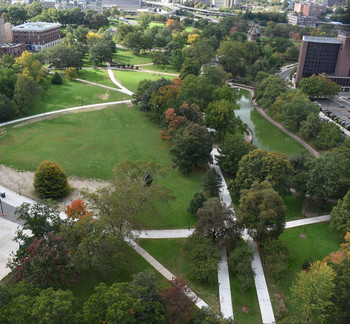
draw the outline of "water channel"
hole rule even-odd
[[[249,91],[241,89],[240,91],[237,91],[237,102],[240,106],[240,109],[235,111],[236,116],[239,116],[243,122],[249,126],[253,133],[253,142],[257,147],[271,152],[274,151],[279,151],[291,155],[300,152],[303,148],[302,146],[289,136],[284,133],[268,121],[256,111],[250,99],[250,95]]]

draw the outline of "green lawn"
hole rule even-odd
[[[169,154],[169,143],[163,142],[158,138],[159,132],[159,126],[150,122],[146,115],[138,111],[136,107],[124,105],[119,105],[115,107],[97,111],[74,113],[47,120],[30,124],[20,128],[7,127],[7,133],[0,140],[0,163],[20,169],[34,171],[42,160],[53,160],[60,164],[67,175],[85,178],[111,179],[113,167],[125,159],[136,160],[154,161],[165,169],[167,177],[159,180],[171,190],[176,199],[168,205],[162,204],[158,207],[159,213],[150,213],[144,216],[146,227],[155,228],[187,228],[190,217],[192,227],[197,220],[187,212],[187,207],[195,192],[200,191],[202,179],[205,170],[196,171],[189,175],[185,175],[172,168],[171,158]]]
[[[79,281],[73,284],[70,289],[73,293],[75,297],[79,298],[81,302],[84,302],[89,299],[89,298],[94,291],[94,288],[102,282],[107,283],[105,284],[110,285],[116,282],[127,282],[132,280],[132,275],[143,271],[147,269],[152,269],[157,273],[157,277],[163,281],[162,277],[149,263],[130,247],[128,248],[129,252],[125,254],[129,258],[124,262],[127,264],[127,268],[124,268],[120,271],[111,275],[106,278],[102,278],[97,277],[95,273],[91,271],[81,273],[79,277]]]
[[[94,63],[89,59],[89,56],[87,56],[83,58],[83,67],[95,67]],[[106,65],[106,63],[104,63],[101,65],[105,67]]]
[[[166,72],[170,73],[179,74],[179,72],[170,65],[163,66],[153,65],[146,65],[148,66],[144,66],[140,67],[140,68],[153,71],[162,72]]]
[[[287,209],[286,221],[289,221],[297,219],[303,218],[303,216],[301,212],[302,210],[303,200],[304,199],[293,195],[288,195],[290,196],[286,196],[282,197]]]
[[[103,69],[85,69],[79,71],[78,78],[89,81],[116,88],[118,88],[111,80],[109,76],[107,71]]]
[[[144,239],[139,242],[142,247],[171,272],[175,275],[185,280],[190,288],[201,298],[216,311],[219,312],[219,304],[217,298],[218,286],[216,282],[214,285],[203,285],[195,283],[188,278],[189,266],[189,261],[187,258],[184,250],[186,239],[156,239],[148,240]]]
[[[126,64],[136,65],[139,64],[152,63],[152,58],[150,53],[145,53],[137,55],[132,54],[131,50],[117,48],[117,52],[113,54],[113,60],[119,63]]]
[[[310,257],[312,257],[314,261],[321,260],[331,252],[339,249],[339,245],[342,241],[337,233],[329,230],[328,223],[323,223],[321,224],[307,225],[285,230],[285,232],[280,236],[280,240],[286,244],[290,252],[290,256],[288,268],[289,274],[278,284],[266,274],[269,288],[270,296],[272,299],[275,312],[277,312],[277,295],[280,294],[290,298],[290,288],[295,281],[296,274],[301,271],[301,267],[304,261]],[[287,308],[292,313],[296,312],[295,306],[287,302]]]
[[[98,86],[91,85],[77,81],[68,81],[63,78],[63,83],[60,85],[56,85],[50,84],[50,90],[46,92],[44,91],[35,98],[34,108],[30,111],[28,115],[33,115],[51,111],[78,106],[123,100],[124,99],[130,99],[130,96],[127,95],[118,91],[109,90]],[[53,76],[47,76],[50,78]]]
[[[177,77],[169,75],[163,75],[155,73],[151,73],[141,72],[132,71],[114,70],[115,75],[116,79],[120,81],[126,88],[134,92],[137,90],[137,86],[140,81],[145,79],[156,80],[162,78],[170,79],[171,80]]]
[[[155,26],[165,26],[165,23],[157,22],[154,21],[150,22],[150,23],[148,27],[149,28],[151,28]]]

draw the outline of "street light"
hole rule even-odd
[[[0,204],[2,216],[6,216],[6,215],[3,210],[3,207],[1,198],[5,198],[6,197],[5,192],[2,192],[0,195]]]

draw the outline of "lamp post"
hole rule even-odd
[[[0,198],[0,203],[2,216],[6,216],[6,215],[3,210],[3,207],[1,197]]]

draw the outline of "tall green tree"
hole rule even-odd
[[[203,190],[211,197],[219,196],[220,189],[222,184],[222,179],[220,175],[218,174],[214,168],[211,168],[205,175],[203,181]]]
[[[252,184],[251,188],[242,190],[240,201],[240,209],[237,218],[240,224],[241,224],[247,228],[249,234],[255,239],[260,242],[267,238],[278,238],[283,231],[285,226],[285,218],[287,210],[282,199],[269,182],[265,181],[260,183],[256,181]]]
[[[33,106],[34,100],[34,94],[38,93],[38,89],[36,86],[34,81],[30,78],[21,74],[19,74],[15,85],[12,103],[16,114],[22,114],[28,111]]]
[[[331,299],[334,293],[335,284],[334,283],[335,274],[331,267],[325,263],[317,262],[311,265],[309,271],[303,271],[298,274],[297,282],[292,287],[292,297],[299,301],[299,307],[306,321],[312,321],[318,323],[327,323],[328,317],[328,309],[334,305]]]
[[[201,167],[205,165],[209,162],[212,162],[212,158],[211,154],[213,141],[210,134],[205,127],[194,123],[191,123],[182,130],[178,132],[174,139],[174,144],[170,151],[174,165],[178,167],[181,172],[186,173],[192,173],[192,167]]]
[[[4,122],[10,120],[14,115],[15,114],[11,100],[5,95],[1,94],[0,95],[0,122]]]
[[[90,50],[90,58],[94,63],[96,65],[100,65],[104,62],[111,62],[113,57],[113,53],[110,47],[107,43],[100,41],[98,41]]]
[[[335,230],[337,231],[343,236],[348,232],[350,232],[350,189],[341,201],[339,199],[337,205],[333,208],[330,214],[331,215],[330,224],[330,228]]]

